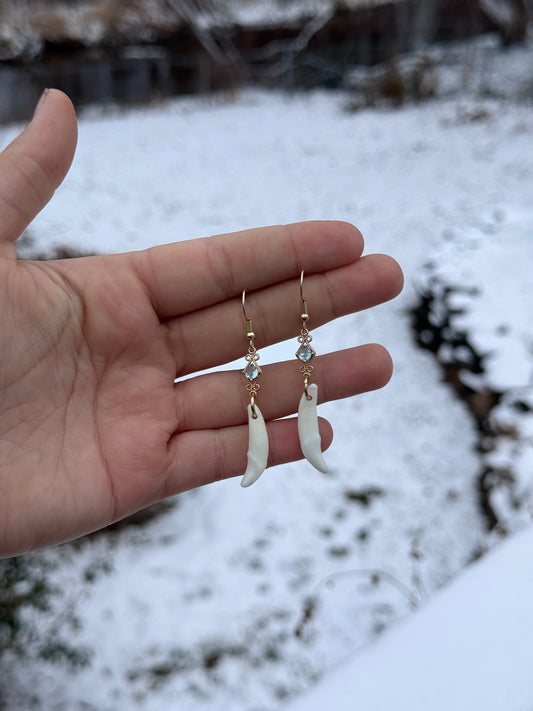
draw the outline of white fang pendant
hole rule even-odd
[[[252,406],[248,404],[249,445],[247,454],[248,462],[246,471],[241,481],[241,486],[246,487],[251,486],[262,474],[267,467],[268,453],[268,438],[266,426],[261,412],[259,408],[256,404],[254,406],[256,417],[253,417]]]
[[[308,401],[305,390],[300,400],[298,415],[298,430],[301,448],[303,454],[308,461],[319,471],[325,473],[329,471],[322,455],[321,446],[321,440],[318,427],[317,410],[317,402],[318,386],[313,383],[308,386],[308,392],[311,398]]]

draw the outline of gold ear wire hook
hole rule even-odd
[[[300,277],[300,291],[301,313],[301,317],[304,328],[307,320],[309,320],[309,316],[307,310],[307,305],[304,299],[303,294],[303,288],[304,270],[302,270]]]
[[[252,318],[247,317],[245,305],[246,291],[247,290],[243,290],[242,295],[242,308],[244,317],[246,324],[247,337],[250,341],[250,345],[253,345],[253,339],[255,336],[252,325]]]

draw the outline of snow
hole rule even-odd
[[[273,2],[268,0],[247,0],[243,2],[230,2],[226,1],[226,11],[235,23],[241,26],[266,26],[279,25],[283,23],[301,23],[302,19],[309,18],[316,18],[317,16],[330,17],[340,8],[347,8],[351,10],[357,10],[375,7],[393,2],[402,2],[402,0],[277,0]]]
[[[386,633],[367,650],[330,672],[311,692],[286,707],[286,711],[391,711],[525,711],[531,708],[533,693],[530,641],[533,637],[533,612],[531,606],[531,592],[533,588],[533,566],[530,559],[533,546],[533,527],[507,541],[467,570],[444,591],[437,593],[431,601],[413,617]]]
[[[433,271],[449,284],[462,285],[475,285],[476,292],[458,292],[451,301],[451,305],[462,312],[455,315],[453,320],[455,327],[472,331],[471,341],[477,351],[486,355],[486,378],[493,388],[499,391],[528,386],[532,382],[533,366],[530,356],[533,343],[531,331],[531,319],[533,315],[533,284],[519,279],[507,279],[505,285],[505,298],[502,304],[502,290],[495,287],[494,274],[496,270],[501,274],[514,275],[518,263],[527,263],[531,256],[531,244],[532,230],[530,215],[509,205],[505,215],[494,208],[489,214],[479,216],[479,226],[469,227],[461,231],[447,243],[440,258],[441,266]],[[470,329],[471,324],[475,324],[475,328]]]
[[[250,490],[242,490],[237,478],[177,496],[169,510],[141,527],[132,527],[46,552],[62,564],[55,577],[65,592],[56,599],[58,620],[65,603],[73,606],[82,624],[69,641],[93,649],[92,664],[77,673],[35,662],[12,669],[12,680],[31,690],[43,709],[160,711],[164,709],[253,711],[281,709],[325,674],[315,698],[303,696],[300,708],[341,710],[354,700],[355,679],[369,693],[361,698],[384,708],[388,686],[398,692],[389,708],[460,709],[460,690],[442,687],[449,677],[482,709],[527,709],[533,705],[533,691],[524,671],[528,659],[528,604],[533,592],[527,548],[531,533],[518,534],[475,567],[463,568],[493,543],[480,510],[477,487],[481,465],[475,425],[466,408],[444,383],[433,357],[415,347],[408,312],[428,274],[477,289],[477,297],[460,296],[466,312],[456,316],[488,358],[485,381],[530,398],[531,249],[533,124],[530,107],[497,98],[448,97],[421,106],[348,113],[346,94],[319,92],[305,95],[247,92],[168,102],[146,111],[87,111],[81,118],[78,154],[68,178],[28,232],[35,250],[65,244],[110,253],[263,224],[317,218],[347,219],[362,228],[368,252],[383,251],[397,257],[406,272],[406,290],[395,302],[337,321],[312,333],[318,354],[369,341],[380,341],[392,352],[396,371],[390,384],[381,391],[320,407],[333,424],[336,438],[326,457],[332,473],[325,478],[303,461],[268,471]],[[516,510],[504,494],[501,507],[512,531],[531,520],[532,413],[517,415],[511,400],[502,413],[524,436],[505,440],[491,455],[512,467],[524,504]],[[262,352],[262,363],[292,356],[295,344],[283,343]],[[112,571],[87,584],[83,575],[102,561],[111,562]],[[333,672],[334,696],[325,673],[356,652],[355,660]],[[15,127],[3,131],[3,143],[15,133]]]

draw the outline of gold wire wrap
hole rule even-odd
[[[316,353],[310,344],[312,338],[307,327],[307,323],[310,318],[308,311],[307,304],[303,294],[303,288],[304,270],[302,270],[300,276],[300,317],[302,322],[302,326],[298,341],[301,344],[299,348],[308,348],[310,353],[309,361],[313,358]],[[312,400],[312,397],[309,393],[308,389],[310,382],[310,378],[313,367],[310,363],[305,361],[301,364],[300,371],[304,377],[304,391],[307,400]],[[296,356],[301,360],[297,352]]]
[[[256,378],[260,378],[261,370],[257,362],[260,357],[255,347],[254,342],[255,334],[253,331],[252,319],[247,316],[245,304],[246,294],[246,290],[242,291],[242,306],[243,314],[246,325],[246,336],[249,342],[248,352],[245,357],[247,363],[257,369],[257,374]],[[251,381],[245,386],[250,395],[250,403],[253,419],[257,419],[258,415],[255,406],[257,392],[260,387],[259,383],[255,382],[255,378],[251,380],[246,373],[247,365],[242,372]]]

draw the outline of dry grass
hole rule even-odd
[[[88,36],[94,43],[125,30],[134,35],[145,36],[147,32],[176,27],[182,22],[179,16],[162,0],[153,0],[149,4],[138,0],[79,0],[75,3],[56,0],[20,0],[4,5],[2,12],[2,22],[8,25],[21,27],[21,23],[34,35],[48,41],[78,40],[85,42]]]

